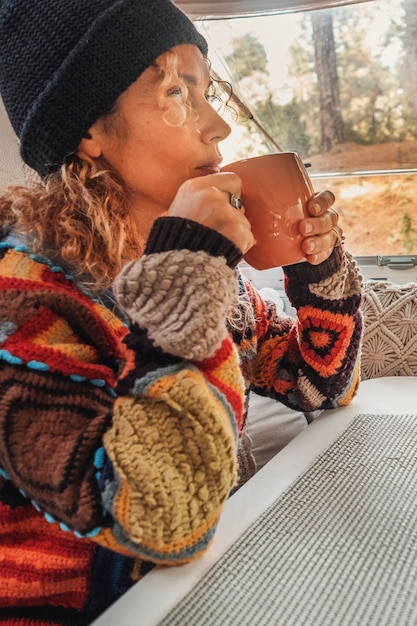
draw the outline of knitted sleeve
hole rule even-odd
[[[243,411],[244,386],[238,363],[238,353],[226,329],[226,313],[238,293],[234,265],[240,253],[220,235],[196,225],[167,220],[158,225],[142,258],[126,268],[116,282],[114,292],[131,319],[129,331],[113,314],[84,293],[59,268],[20,249],[4,250],[0,265],[0,299],[3,305],[0,332],[0,472],[51,522],[116,551],[161,563],[187,562],[208,548],[222,507],[236,481],[236,438]],[[176,228],[185,232],[179,249],[173,234]]]
[[[354,260],[338,246],[327,261],[316,267],[305,263],[284,268],[286,292],[292,305],[297,311],[296,319],[279,315],[273,303],[264,301],[249,282],[242,280],[242,293],[240,307],[240,318],[245,311],[246,319],[241,325],[235,323],[232,333],[239,348],[244,369],[254,391],[262,395],[267,395],[294,409],[306,412],[348,404],[356,391],[359,381],[362,320],[359,307],[361,300],[361,280]]]
[[[206,548],[213,534],[219,513],[236,479],[236,427],[242,420],[244,386],[238,363],[237,351],[226,329],[226,313],[238,296],[236,273],[227,264],[225,257],[213,256],[206,251],[172,248],[161,231],[158,240],[158,252],[150,252],[150,244],[141,259],[129,264],[114,283],[115,296],[132,321],[131,331],[126,340],[132,357],[118,383],[119,397],[114,407],[112,427],[105,433],[104,446],[112,467],[112,474],[103,480],[104,503],[116,521],[108,547],[112,547],[114,538],[128,549],[140,546],[141,557],[161,563],[183,562]],[[166,228],[164,222],[155,228]]]

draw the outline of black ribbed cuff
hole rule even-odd
[[[341,268],[343,254],[343,250],[342,246],[336,246],[329,258],[318,265],[313,265],[307,262],[298,263],[296,264],[283,267],[283,270],[286,276],[294,280],[305,283],[316,283],[329,277]]]
[[[145,249],[145,254],[164,252],[172,250],[187,249],[193,252],[203,251],[214,257],[224,256],[228,266],[234,268],[242,259],[242,252],[228,239],[216,231],[192,220],[176,217],[161,217],[155,221],[149,234]]]

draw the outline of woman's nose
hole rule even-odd
[[[231,128],[227,122],[217,113],[209,103],[206,103],[207,107],[205,114],[205,123],[200,128],[201,137],[203,141],[207,143],[214,142],[219,142],[227,138],[231,132]]]

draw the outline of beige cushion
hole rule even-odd
[[[411,282],[403,285],[399,285],[389,282],[368,281],[364,285],[362,309],[364,317],[364,335],[363,339],[361,372],[362,380],[378,377],[398,375],[417,375],[417,283]]]

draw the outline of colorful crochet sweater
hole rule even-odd
[[[222,507],[237,481],[236,441],[243,423],[245,391],[249,386],[292,407],[307,411],[347,404],[355,393],[358,381],[361,328],[360,281],[355,265],[339,246],[326,262],[317,267],[304,264],[287,268],[286,292],[298,312],[298,320],[279,318],[272,304],[265,303],[235,269],[241,253],[230,242],[217,233],[188,220],[167,217],[156,220],[143,256],[123,269],[112,290],[119,305],[104,304],[87,293],[58,264],[35,254],[9,236],[0,243],[0,625],[88,624],[154,565],[186,563],[202,554],[211,542]]]

